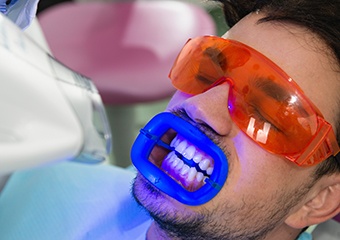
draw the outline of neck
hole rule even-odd
[[[267,235],[264,240],[269,240],[273,239],[278,240],[292,240],[296,239],[301,231],[301,229],[294,229],[284,224],[280,227]],[[146,239],[149,240],[171,240],[169,239],[175,240],[167,235],[163,230],[159,228],[157,224],[153,222],[148,230]]]
[[[266,240],[268,239],[269,240],[273,239],[278,240],[292,240],[296,239],[301,231],[301,229],[295,229],[290,227],[284,223],[282,226],[268,234],[265,239]]]
[[[155,222],[153,222],[150,226],[147,232],[147,236],[146,239],[149,240],[168,240],[172,239],[170,238],[159,228]]]

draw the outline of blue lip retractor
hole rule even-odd
[[[221,189],[227,179],[228,171],[228,161],[223,151],[196,127],[184,120],[170,113],[165,112],[157,115],[147,123],[138,136],[132,147],[131,154],[132,161],[135,166],[142,175],[161,191],[177,200],[181,203],[194,206],[203,204],[211,200]],[[206,182],[202,187],[195,191],[187,191],[184,187],[174,180],[158,167],[149,160],[149,156],[156,145],[169,150],[173,150],[168,143],[164,143],[161,139],[164,134],[171,129],[176,132],[191,143],[214,159],[214,170],[210,177],[205,180]],[[186,159],[181,155],[183,162],[191,167],[196,164],[190,159]]]

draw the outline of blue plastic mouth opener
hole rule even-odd
[[[222,150],[197,128],[186,121],[170,113],[162,113],[155,116],[140,132],[132,148],[131,154],[132,162],[142,175],[161,191],[174,198],[180,202],[189,205],[201,205],[211,200],[221,189],[227,178],[228,172],[228,162],[226,157]],[[209,177],[205,179],[205,183],[202,187],[195,191],[189,191],[149,160],[150,154],[155,146],[159,146],[171,151],[175,149],[160,139],[170,129],[174,130],[180,135],[210,156],[214,159],[214,171]],[[208,177],[205,171],[200,170],[198,166],[193,160],[185,158],[182,154],[175,152],[178,157],[186,164],[190,167],[194,167]]]

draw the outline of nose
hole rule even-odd
[[[205,124],[212,128],[216,133],[222,136],[233,134],[235,128],[235,124],[233,123],[228,110],[228,103],[229,87],[230,87],[228,83],[225,83],[212,88],[205,92],[191,97],[185,100],[182,104],[183,109],[186,111],[190,118],[196,121],[196,122]]]

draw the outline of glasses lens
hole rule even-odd
[[[231,84],[229,96],[229,111],[232,118],[240,129],[269,152],[285,155],[296,155],[306,147],[317,130],[317,115],[307,99],[301,93],[298,86],[276,65],[260,53],[241,43],[220,38],[208,36],[189,40],[178,57],[170,73],[170,77],[174,86],[181,91],[191,94],[199,94],[211,87],[215,82],[223,77],[227,77]]]

